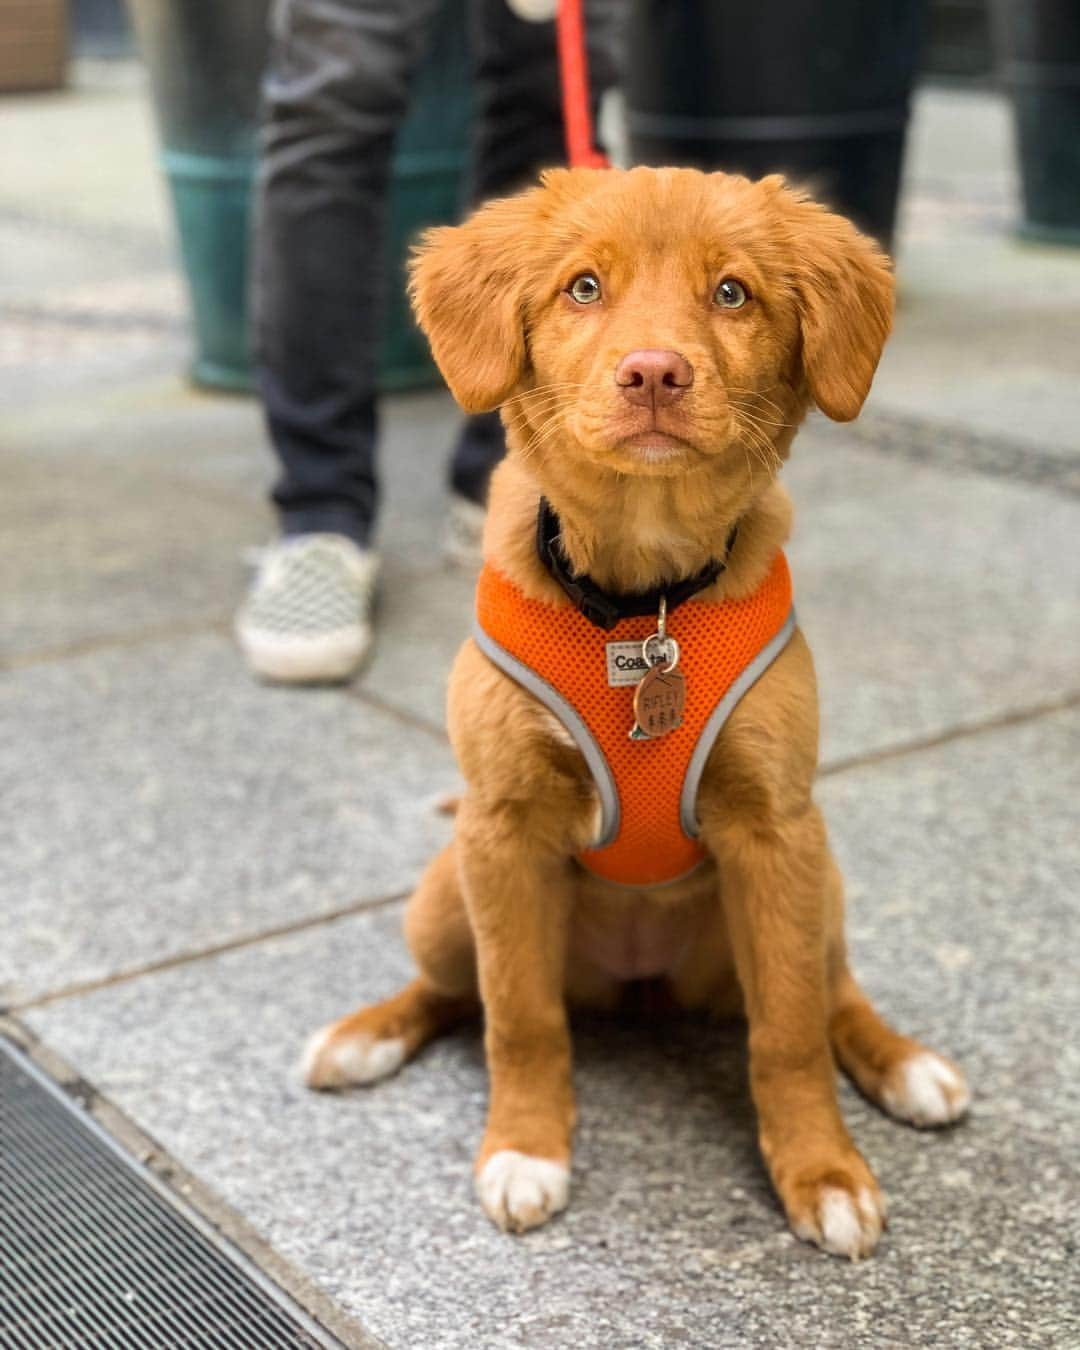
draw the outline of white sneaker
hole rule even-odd
[[[343,535],[315,532],[283,539],[263,552],[257,576],[235,622],[235,635],[253,672],[266,680],[289,683],[345,682],[356,673],[367,654],[373,638],[371,614],[379,562],[375,551],[363,549]]]
[[[467,569],[478,568],[482,561],[482,540],[486,511],[484,507],[459,493],[451,492],[448,501],[445,541],[445,553],[447,560],[454,564]]]

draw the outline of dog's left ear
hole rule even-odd
[[[533,189],[515,197],[488,202],[461,226],[433,228],[425,233],[411,258],[409,292],[417,321],[428,338],[436,362],[457,402],[468,413],[491,411],[511,394],[525,372],[527,357],[523,315],[527,280],[531,273],[530,252],[538,189]]]
[[[784,186],[781,179],[764,180],[775,193],[791,232],[789,242],[791,266],[799,302],[804,369],[810,393],[817,407],[835,421],[850,421],[857,416],[867,396],[885,342],[891,330],[895,289],[890,260],[874,241],[859,232],[846,218],[832,213],[802,193]]]

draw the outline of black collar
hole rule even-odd
[[[668,615],[685,601],[715,581],[725,569],[738,532],[738,524],[733,525],[727,539],[722,560],[713,559],[691,577],[643,592],[610,593],[603,590],[587,575],[577,575],[572,572],[558,542],[561,529],[559,518],[547,500],[541,497],[537,520],[537,550],[540,560],[580,612],[594,625],[606,631],[611,630],[624,618],[657,613],[661,597],[666,597]]]

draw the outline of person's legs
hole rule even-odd
[[[270,436],[281,470],[273,495],[285,540],[269,549],[237,621],[237,636],[252,669],[263,677],[290,682],[342,680],[355,673],[370,645],[377,558],[370,548],[377,504],[375,456],[377,366],[382,334],[386,206],[394,137],[407,109],[409,86],[438,0],[277,0],[273,13],[273,44],[265,87],[254,284],[257,374]]]
[[[515,191],[534,179],[542,168],[566,162],[558,62],[554,22],[528,23],[512,13],[504,0],[472,0],[471,41],[474,88],[474,119],[467,198],[471,205]],[[466,419],[452,457],[449,482],[456,501],[451,506],[451,549],[465,554],[470,521],[478,521],[492,470],[505,452],[505,440],[498,412]],[[589,67],[595,109],[604,92],[617,81],[617,30],[622,0],[594,0],[587,4]]]
[[[363,546],[370,542],[377,502],[374,448],[376,429],[375,384],[382,332],[385,261],[385,221],[393,141],[407,109],[410,79],[422,53],[429,20],[439,0],[278,0],[274,13],[274,40],[267,78],[256,238],[255,297],[258,378],[271,438],[282,469],[274,494],[285,534],[325,531],[343,534]]]

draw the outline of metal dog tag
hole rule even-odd
[[[676,640],[666,634],[666,598],[661,596],[656,632],[645,639],[641,646],[642,659],[649,668],[636,687],[634,697],[635,722],[629,734],[631,740],[655,739],[677,729],[682,723],[686,700],[686,681],[682,673],[676,670],[679,658],[679,646]]]
[[[637,686],[634,696],[635,725],[630,734],[632,739],[654,739],[678,728],[682,722],[686,699],[686,682],[683,673],[660,664],[652,667]]]

